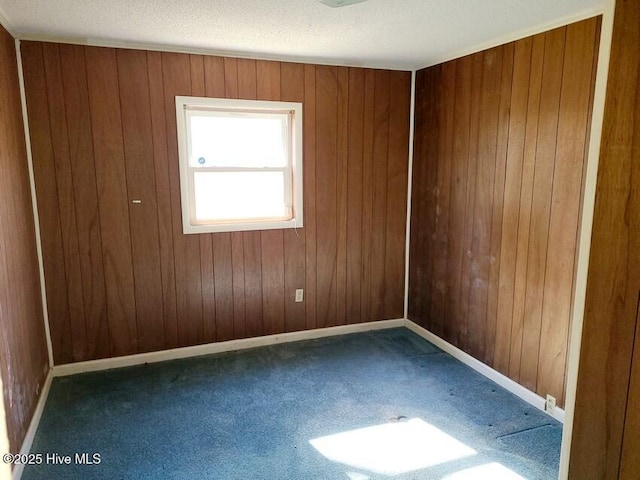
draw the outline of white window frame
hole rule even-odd
[[[175,96],[177,125],[183,233],[188,234],[298,228],[303,227],[302,120],[302,104],[297,102],[285,102],[229,99],[185,96]],[[241,219],[234,221],[199,223],[194,222],[195,210],[194,171],[205,171],[201,168],[191,167],[189,163],[190,147],[189,131],[187,127],[187,110],[250,113],[289,113],[289,153],[288,166],[281,168],[206,167],[207,171],[285,171],[285,193],[291,200],[291,219],[284,220],[280,219],[270,220],[248,221]]]

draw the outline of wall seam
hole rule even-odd
[[[579,224],[578,262],[575,278],[574,289],[573,312],[570,325],[565,388],[565,402],[566,422],[563,431],[559,471],[559,479],[568,479],[578,378],[585,307],[586,290],[595,204],[596,187],[607,85],[615,6],[615,0],[606,0],[601,28],[591,126],[587,141],[589,145],[586,167],[582,217]]]
[[[15,43],[19,85],[24,132],[29,176],[31,197],[34,220],[35,233],[41,292],[42,309],[49,364],[49,368],[53,368],[54,362],[49,319],[44,270],[43,255],[42,245],[36,194],[33,161],[30,132],[28,121],[23,68],[20,50],[20,40],[16,39]]]

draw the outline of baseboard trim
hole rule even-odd
[[[53,367],[52,371],[53,377],[58,377],[131,366],[199,356],[241,350],[271,345],[347,334],[368,331],[405,327],[405,319],[392,319],[377,321],[329,327],[309,330],[227,341],[139,354],[60,365]]]
[[[565,411],[557,406],[552,414],[545,411],[545,399],[485,364],[410,320],[406,319],[405,326],[409,329],[460,361],[535,407],[548,414],[560,422],[564,423]]]
[[[40,422],[49,393],[53,376],[53,371],[50,369],[46,377],[33,415],[28,428],[20,450],[20,455],[26,455],[30,453],[34,438]],[[23,472],[24,466],[23,464],[18,464],[13,468],[12,475],[13,480],[20,480]]]

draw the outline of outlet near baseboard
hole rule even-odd
[[[545,407],[545,411],[550,414],[553,414],[556,406],[556,398],[549,394],[547,394],[546,399]]]

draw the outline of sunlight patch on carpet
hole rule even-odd
[[[397,475],[430,467],[477,454],[477,452],[439,429],[419,418],[414,418],[404,422],[388,423],[339,433],[310,440],[312,446],[329,460],[374,473],[388,475]]]
[[[526,480],[526,479],[499,463],[495,462],[462,470],[446,476],[441,480]]]

